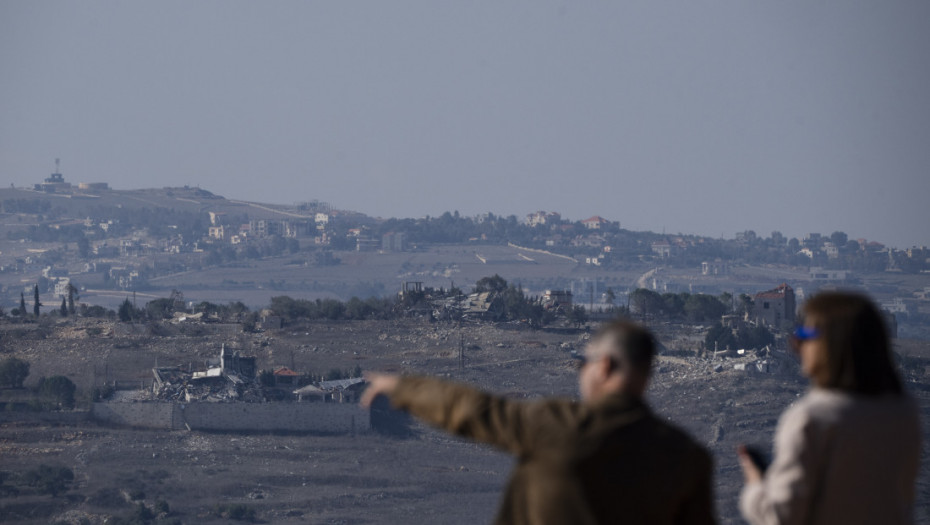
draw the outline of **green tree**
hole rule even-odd
[[[175,307],[175,301],[171,298],[159,298],[146,303],[145,308],[145,312],[149,319],[164,319],[171,318],[173,315]]]
[[[319,312],[324,318],[332,320],[337,320],[342,318],[345,311],[345,305],[341,302],[335,299],[326,298],[319,302]]]
[[[685,309],[686,301],[690,299],[690,294],[686,293],[680,294],[666,293],[661,295],[661,305],[659,309],[667,318],[682,318],[685,314]]]
[[[292,320],[304,317],[312,317],[312,315],[317,309],[317,305],[313,302],[301,299],[296,300],[288,296],[273,296],[271,300],[270,308],[276,315],[288,320]]]
[[[766,327],[762,325],[755,325],[746,327],[738,332],[740,348],[762,348],[775,342],[775,335]]]
[[[40,395],[49,399],[58,404],[63,408],[70,409],[74,407],[76,387],[72,381],[66,377],[58,375],[43,379],[40,383],[38,389]]]
[[[40,301],[38,285],[34,285],[34,302],[33,311],[35,317],[39,317],[40,313],[40,307],[43,305]]]
[[[588,316],[586,310],[582,306],[578,305],[573,305],[571,309],[567,313],[567,318],[574,326],[579,327],[584,324],[588,321]]]
[[[738,341],[731,328],[718,323],[711,327],[705,337],[705,349],[709,351],[719,350],[723,350],[731,348],[736,348],[738,345]]]
[[[687,297],[685,301],[684,308],[685,315],[688,321],[693,322],[700,322],[713,320],[717,320],[726,313],[727,307],[715,296],[703,294],[694,294]]]
[[[349,319],[359,320],[363,320],[368,318],[372,315],[373,311],[370,304],[354,296],[345,304],[345,317]]]
[[[206,301],[202,301],[193,306],[193,313],[202,313],[205,315],[215,315],[219,314],[220,310],[220,306],[216,304]]]
[[[19,315],[23,317],[27,315],[26,305],[24,297],[24,292],[21,292],[21,298],[20,302]]]
[[[69,281],[66,288],[68,294],[67,299],[67,303],[68,311],[70,315],[75,315],[75,300],[79,299],[79,295],[77,287],[73,283]]]
[[[720,302],[725,305],[727,312],[731,312],[733,308],[734,302],[734,295],[728,292],[723,292],[719,297]]]
[[[60,307],[59,312],[62,317],[67,317],[68,313],[67,302],[65,296],[61,296],[61,303]]]
[[[630,293],[630,299],[631,311],[636,313],[644,317],[651,315],[656,315],[659,311],[663,303],[661,296],[656,292],[642,288],[638,288]]]
[[[612,287],[608,287],[605,295],[606,303],[610,306],[611,310],[615,304],[616,299],[616,295]]]
[[[138,318],[138,312],[131,302],[128,297],[120,304],[120,306],[117,313],[118,317],[121,322],[129,322],[133,320]]]
[[[751,315],[754,305],[754,300],[750,295],[743,293],[738,296],[737,302],[735,308],[735,313],[740,316]]]
[[[475,293],[494,292],[502,292],[506,289],[508,285],[507,281],[497,274],[493,275],[495,276],[481,278],[476,282],[475,289]]]
[[[28,362],[14,357],[10,357],[0,362],[0,385],[4,385],[15,388],[21,388],[25,379],[29,374],[29,370],[30,366]]]

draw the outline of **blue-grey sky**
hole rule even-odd
[[[0,1],[0,184],[29,185],[49,175],[58,156],[66,181],[105,181],[119,189],[195,184],[230,198],[289,204],[314,199],[377,216],[417,217],[451,211],[523,215],[534,210],[555,210],[574,220],[598,214],[629,228],[730,237],[747,228],[765,236],[777,229],[790,236],[839,230],[902,248],[930,243],[930,2],[854,0],[744,2],[360,1]]]

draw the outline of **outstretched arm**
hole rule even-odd
[[[390,398],[396,388],[399,380],[399,376],[391,374],[371,373],[365,373],[364,377],[368,381],[369,385],[363,394],[360,400],[360,404],[366,408],[370,408],[373,401],[377,396],[382,395]]]
[[[369,406],[377,395],[386,395],[395,408],[406,410],[419,419],[452,433],[494,445],[513,453],[518,454],[533,447],[534,442],[539,436],[538,428],[545,426],[547,439],[556,439],[560,429],[568,429],[574,417],[572,408],[568,403],[549,402],[527,403],[510,400],[481,391],[466,385],[425,377],[399,377],[394,375],[370,374],[366,376],[371,384],[361,398],[362,406]]]

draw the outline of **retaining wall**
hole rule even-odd
[[[340,403],[191,403],[182,404],[151,402],[130,403],[95,403],[92,410],[92,417],[99,421],[113,424],[146,428],[177,429],[189,428],[193,430],[228,431],[274,431],[328,433],[368,432],[371,428],[370,413],[354,404]]]

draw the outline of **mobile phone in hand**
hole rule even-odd
[[[771,461],[767,454],[763,452],[759,446],[747,445],[745,448],[747,453],[752,461],[763,474],[767,469]]]

